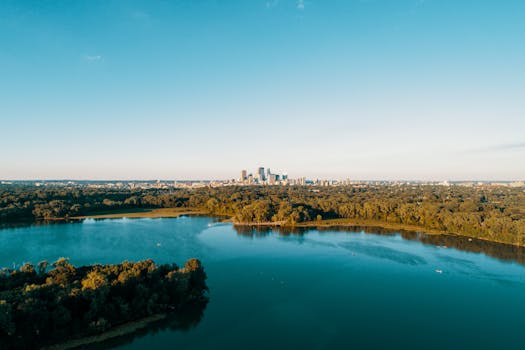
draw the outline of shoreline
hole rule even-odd
[[[256,227],[266,227],[273,228],[277,227],[288,228],[314,228],[318,227],[322,228],[339,227],[374,227],[393,230],[400,230],[431,235],[444,235],[475,239],[495,243],[524,248],[525,242],[521,243],[513,243],[497,240],[471,236],[429,228],[422,227],[415,225],[404,224],[362,219],[350,219],[342,218],[303,222],[292,225],[288,225],[285,221],[269,222],[235,222],[231,217],[222,221],[231,223],[235,226]],[[60,218],[46,219],[50,221],[60,221],[92,219],[117,219],[128,218],[132,219],[139,218],[176,218],[182,216],[192,215],[201,216],[215,216],[206,210],[187,208],[152,208],[150,209],[140,209],[122,210],[79,216]]]
[[[390,223],[372,220],[356,220],[346,219],[330,219],[318,221],[312,221],[300,223],[293,225],[280,224],[282,222],[242,223],[230,221],[234,226],[257,227],[263,227],[302,228],[315,228],[348,227],[374,227],[396,231],[399,230],[437,236],[441,235],[461,237],[461,238],[474,239],[492,243],[501,244],[514,247],[525,248],[525,243],[511,243],[497,240],[493,240],[484,238],[465,235],[428,228],[426,228],[414,225]]]
[[[78,348],[84,346],[102,342],[134,333],[141,329],[142,329],[155,322],[165,319],[168,315],[163,313],[150,316],[144,318],[129,322],[113,327],[106,331],[100,334],[82,337],[81,338],[71,339],[65,341],[61,343],[43,347],[41,350],[65,350]]]

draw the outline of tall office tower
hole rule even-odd
[[[240,181],[242,181],[240,182],[246,181],[247,177],[247,172],[246,170],[242,170],[241,173]]]
[[[264,167],[259,167],[258,172],[258,176],[261,181],[264,181],[265,179],[265,174]]]
[[[271,174],[271,171],[269,167],[266,171],[266,177],[269,178],[270,178]]]

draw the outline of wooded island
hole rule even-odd
[[[76,341],[76,345],[99,341],[97,337],[115,328],[137,320],[159,320],[169,313],[176,313],[186,305],[195,304],[206,305],[206,275],[200,261],[196,259],[189,259],[181,269],[175,264],[156,265],[152,260],[137,262],[125,262],[114,265],[99,265],[76,267],[69,263],[68,259],[60,258],[48,271],[48,263],[44,261],[35,266],[28,262],[19,269],[0,269],[0,349],[33,349],[60,343]],[[92,336],[88,340],[78,342],[79,338]]]

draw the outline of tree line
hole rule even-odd
[[[514,244],[525,244],[525,192],[520,188],[498,187],[480,187],[416,185],[357,185],[334,187],[294,186],[234,186],[192,189],[112,190],[84,188],[41,189],[29,186],[10,186],[0,187],[0,222],[62,218],[120,209],[145,208],[187,208],[203,210],[213,215],[228,216],[238,223],[277,223],[288,226],[293,226],[301,223],[331,219],[366,220],[373,222],[410,225],[455,234]]]
[[[155,314],[171,312],[177,312],[183,305],[198,303],[205,306],[206,275],[199,260],[190,258],[181,269],[175,264],[156,265],[152,260],[136,262],[125,262],[113,265],[99,265],[75,267],[66,259],[62,258],[49,266],[45,261],[35,265],[27,263],[17,270],[11,269],[0,270],[0,349],[33,349],[67,340],[101,333],[114,326]]]

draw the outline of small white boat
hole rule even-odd
[[[161,247],[161,243],[156,243],[157,248],[158,247]]]
[[[441,274],[443,273],[443,270],[439,269],[436,269],[435,272]]]

